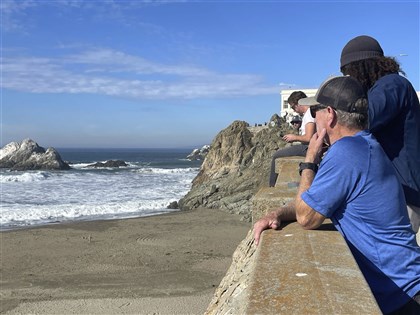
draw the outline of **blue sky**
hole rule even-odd
[[[419,83],[420,1],[144,1],[119,1],[25,0],[17,1],[1,0],[1,146],[30,137],[44,147],[148,148],[157,147],[198,147],[211,142],[218,132],[235,120],[243,120],[252,125],[265,122],[280,109],[280,89],[285,88],[317,88],[322,81],[331,74],[339,75],[339,58],[342,47],[353,37],[364,34],[374,36],[381,44],[387,56],[396,56],[416,90],[420,89]]]

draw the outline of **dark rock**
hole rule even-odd
[[[177,201],[174,201],[170,203],[167,207],[167,209],[179,209],[179,206]]]
[[[88,165],[87,167],[92,167],[99,168],[103,167],[104,168],[113,168],[124,167],[128,166],[128,164],[121,160],[109,160],[104,163],[102,162],[97,162],[93,164]]]
[[[187,210],[202,207],[219,209],[231,213],[240,214],[244,220],[250,221],[251,215],[251,199],[261,187],[268,186],[269,171],[272,155],[280,148],[286,144],[279,136],[279,132],[286,132],[291,130],[290,126],[280,118],[278,122],[256,132],[251,132],[248,123],[241,121],[236,121],[218,134],[213,141],[198,174],[194,179],[191,190],[179,202],[179,207],[183,210]],[[277,117],[273,116],[270,121],[277,121]]]
[[[46,150],[38,145],[36,142],[30,139],[26,139],[21,142],[12,142],[3,147],[0,151],[0,168],[9,168],[13,170],[66,170],[70,169],[70,166],[62,160],[59,154],[55,149],[50,147]]]

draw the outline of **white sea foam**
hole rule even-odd
[[[69,171],[55,171],[7,172],[1,171],[1,206],[0,223],[2,229],[70,220],[77,220],[115,218],[121,218],[137,216],[144,216],[172,211],[166,208],[172,201],[176,201],[183,197],[190,189],[192,180],[198,172],[198,168],[181,168],[167,169],[163,168],[137,167],[110,169],[102,169],[82,168],[79,163],[77,168],[72,165],[74,169]]]
[[[93,163],[74,163],[76,164],[71,164],[70,167],[76,169],[80,169],[88,167],[88,165],[90,165]]]
[[[0,174],[0,183],[13,182],[33,182],[45,180],[51,176],[51,174],[47,172],[31,172],[19,173],[15,173],[9,172],[11,173],[4,173]]]
[[[2,210],[2,215],[0,219],[0,223],[3,228],[9,228],[26,226],[36,224],[79,220],[92,219],[105,219],[116,218],[139,217],[154,214],[175,211],[175,210],[165,208],[172,200],[162,200],[158,201],[145,201],[139,202],[135,201],[119,202],[111,202],[103,204],[75,204],[71,203],[52,206],[48,205],[33,205],[30,207],[25,207],[19,211],[15,211],[11,206],[7,211],[7,204],[1,206]]]
[[[173,169],[157,168],[144,167],[139,169],[134,170],[135,172],[140,173],[145,173],[164,174],[188,174],[192,172],[198,172],[198,169],[196,168],[177,168]]]

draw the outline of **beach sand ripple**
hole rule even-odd
[[[191,211],[179,212],[156,216],[133,219],[106,221],[82,222],[67,224],[52,225],[29,229],[1,232],[2,248],[1,313],[12,314],[201,314],[206,310],[215,290],[231,264],[232,255],[237,246],[246,235],[250,227],[249,223],[241,222],[238,216],[211,209],[199,209]]]

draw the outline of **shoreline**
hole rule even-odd
[[[154,216],[160,216],[169,214],[174,213],[182,212],[184,210],[176,209],[171,209],[167,211],[162,211],[157,213],[153,213],[144,215],[137,215],[129,216],[121,215],[121,217],[113,217],[107,218],[107,215],[99,216],[96,218],[92,218],[87,217],[82,219],[77,218],[73,220],[71,219],[65,219],[61,221],[47,222],[40,223],[38,224],[14,226],[0,227],[0,233],[5,232],[10,232],[31,229],[43,228],[52,227],[60,225],[69,225],[81,223],[91,222],[114,221],[124,220],[139,219]]]
[[[2,257],[1,302],[0,312],[10,314],[38,313],[49,314],[55,313],[78,314],[96,313],[119,314],[201,314],[206,310],[215,290],[231,264],[232,255],[237,246],[245,237],[250,228],[250,223],[240,221],[240,216],[212,209],[198,209],[189,211],[177,211],[153,216],[113,220],[85,221],[38,226],[0,232]]]

